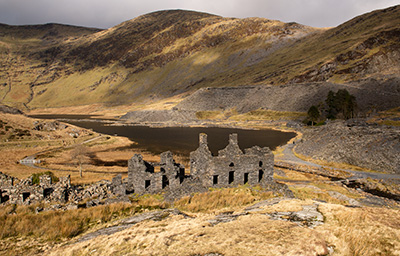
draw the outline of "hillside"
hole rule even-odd
[[[25,109],[84,105],[98,103],[108,106],[116,106],[146,100],[154,102],[173,96],[191,94],[201,87],[233,87],[237,86],[317,82],[344,83],[366,78],[381,78],[385,76],[396,76],[399,72],[399,43],[400,5],[383,10],[375,11],[355,18],[335,28],[327,29],[318,29],[296,24],[258,18],[236,19],[189,11],[175,10],[155,12],[138,17],[106,30],[89,29],[55,24],[31,26],[14,26],[0,25],[0,102]]]

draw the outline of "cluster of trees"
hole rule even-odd
[[[308,111],[306,122],[313,125],[319,122],[323,119],[349,119],[355,117],[357,110],[357,104],[355,96],[351,95],[346,89],[339,89],[336,93],[330,90],[325,101],[325,104],[320,104],[320,106],[311,106]]]

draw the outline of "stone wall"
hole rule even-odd
[[[272,180],[273,173],[274,157],[270,149],[256,146],[243,151],[239,148],[237,134],[230,134],[227,147],[219,151],[217,156],[213,156],[208,147],[207,134],[199,134],[199,148],[190,154],[190,175],[185,174],[185,167],[174,160],[172,152],[168,151],[161,154],[159,163],[145,162],[140,154],[135,154],[128,162],[128,178],[123,180],[121,175],[117,175],[111,181],[103,180],[87,186],[71,186],[70,177],[61,177],[58,183],[52,183],[51,176],[41,175],[39,184],[32,184],[32,177],[20,181],[7,175],[0,173],[0,203],[19,204],[29,204],[42,201],[53,203],[71,203],[76,205],[88,201],[90,206],[96,205],[106,200],[125,199],[129,201],[126,196],[134,193],[138,195],[149,193],[158,193],[163,192],[166,198],[172,201],[177,198],[197,192],[205,192],[211,187],[230,187],[244,184],[259,185],[268,188],[280,187]]]
[[[112,182],[105,180],[103,180],[87,186],[71,186],[70,176],[64,177],[60,177],[58,183],[52,183],[51,177],[47,175],[43,175],[39,177],[40,181],[39,184],[32,184],[32,176],[26,179],[20,180],[2,173],[0,171],[0,203],[9,204],[27,205],[40,202],[63,204],[68,203],[79,204],[88,199],[95,199],[102,200],[126,195],[126,184],[122,182],[121,174],[114,178]]]
[[[160,192],[167,187],[171,189],[178,187],[183,181],[185,177],[185,168],[181,165],[174,162],[172,152],[168,151],[161,154],[161,159],[160,163],[151,163],[144,161],[140,154],[135,154],[128,162],[128,182],[127,187],[136,193],[141,194],[146,192],[149,193],[156,193]]]
[[[238,143],[237,134],[231,134],[229,138],[229,142],[226,148],[218,152],[218,156],[213,157],[205,148],[204,142],[206,139],[206,134],[201,134],[200,139],[201,149],[196,151],[191,154],[190,162],[194,164],[194,168],[190,169],[195,173],[192,175],[201,177],[203,185],[207,187],[220,187],[235,186],[243,184],[248,184],[253,186],[261,183],[265,180],[271,180],[273,173],[273,167],[274,157],[271,151],[267,148],[261,148],[257,146],[245,150],[245,153],[239,148]]]
[[[60,182],[53,184],[50,176],[46,175],[40,176],[40,180],[39,184],[32,184],[32,177],[18,181],[19,180],[12,177],[2,173],[0,173],[0,203],[19,204],[24,204],[28,205],[32,203],[44,201],[50,202],[54,201],[64,203],[68,201],[68,191],[70,187],[70,176],[60,178]]]
[[[271,151],[267,148],[261,148],[257,146],[245,150],[245,153],[239,148],[237,134],[231,134],[229,138],[229,142],[225,149],[219,151],[217,156],[213,156],[208,147],[207,134],[199,134],[199,148],[190,154],[190,175],[185,175],[185,170],[182,165],[175,163],[171,152],[165,152],[161,154],[161,159],[160,163],[151,163],[144,161],[141,155],[137,154],[132,157],[128,163],[128,182],[127,186],[137,194],[166,192],[176,194],[176,191],[182,191],[178,194],[186,194],[202,190],[212,187],[227,187],[241,185],[246,183],[252,186],[272,182],[274,157]]]

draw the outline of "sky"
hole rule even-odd
[[[354,17],[377,9],[381,9],[400,4],[400,0],[0,0],[0,23],[15,25],[58,23],[90,27],[109,28],[122,22],[153,11],[172,9],[181,9],[205,12],[226,17],[244,18],[249,17],[259,17],[290,22],[294,22],[315,27],[333,27],[349,20]]]

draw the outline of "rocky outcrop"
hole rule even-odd
[[[34,121],[33,125],[35,126],[31,129],[38,131],[50,131],[63,130],[67,128],[68,126],[67,124],[61,123],[57,121],[50,122]]]
[[[298,144],[295,150],[298,153],[317,159],[333,162],[341,162],[363,167],[374,170],[392,173],[400,173],[400,129],[397,127],[384,127],[368,124],[364,122],[355,122],[351,121],[336,121],[320,127],[305,129],[302,142]]]
[[[22,114],[24,113],[20,110],[16,108],[1,104],[0,105],[0,112],[4,113],[13,114]]]

